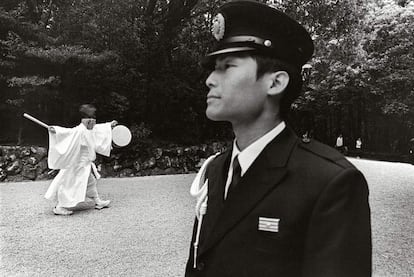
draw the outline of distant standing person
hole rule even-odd
[[[74,212],[67,209],[73,207],[89,198],[94,201],[96,209],[101,209],[109,206],[111,200],[104,200],[100,199],[97,189],[97,180],[100,176],[94,163],[93,163],[96,158],[96,152],[109,157],[112,144],[112,127],[118,124],[115,120],[109,123],[96,124],[96,109],[93,105],[85,104],[80,106],[79,110],[81,119],[81,123],[77,126],[73,128],[65,128],[57,126],[53,126],[49,127],[49,145],[48,166],[52,169],[59,169],[59,172],[50,185],[45,195],[45,198],[58,201],[53,211],[55,215],[69,215]]]
[[[335,145],[338,151],[342,153],[343,151],[343,138],[342,134],[339,134],[339,135],[336,140],[336,145]]]
[[[362,142],[361,138],[358,138],[356,141],[355,150],[356,148],[356,154],[357,158],[361,158],[360,157],[362,153]]]

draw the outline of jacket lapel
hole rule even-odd
[[[214,212],[214,220],[206,222],[204,226],[211,224],[205,232],[206,240],[200,247],[200,255],[216,244],[228,232],[240,221],[272,190],[281,182],[287,173],[286,165],[290,156],[290,154],[297,142],[297,138],[290,129],[285,128],[285,130],[271,142],[269,143],[244,175],[237,186],[227,198],[221,206],[216,211],[217,199],[210,202],[210,194],[209,192],[208,214],[212,209]],[[219,198],[223,199],[225,178],[222,182],[220,191],[214,191],[214,198]]]

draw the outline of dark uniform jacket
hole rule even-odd
[[[208,166],[206,175],[208,179],[208,207],[202,223],[196,268],[193,268],[193,246],[197,224],[196,220],[185,276],[205,276],[260,277],[273,276],[334,277],[339,276],[348,277],[371,276],[371,237],[370,210],[368,202],[368,187],[363,175],[336,150],[313,140],[307,143],[302,142],[288,127],[269,143],[246,172],[237,186],[224,201],[224,189],[231,156],[231,149],[216,157]],[[260,231],[258,227],[259,217],[279,219],[278,232]]]

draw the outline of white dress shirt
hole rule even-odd
[[[243,151],[240,151],[238,147],[237,148],[236,138],[233,143],[233,149],[226,183],[225,192],[224,198],[227,199],[227,194],[231,181],[233,173],[233,161],[237,155],[241,169],[241,176],[243,176],[259,155],[267,145],[283,131],[286,126],[284,121],[278,124],[278,125],[244,149]]]

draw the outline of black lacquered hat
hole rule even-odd
[[[313,53],[314,49],[313,41],[306,29],[293,19],[284,13],[274,8],[258,2],[250,1],[232,1],[221,6],[213,22],[212,33],[217,42],[212,52],[208,54],[203,62],[204,66],[210,64],[217,55],[249,51],[254,51],[261,55],[272,57],[279,59],[300,68],[309,60]]]

